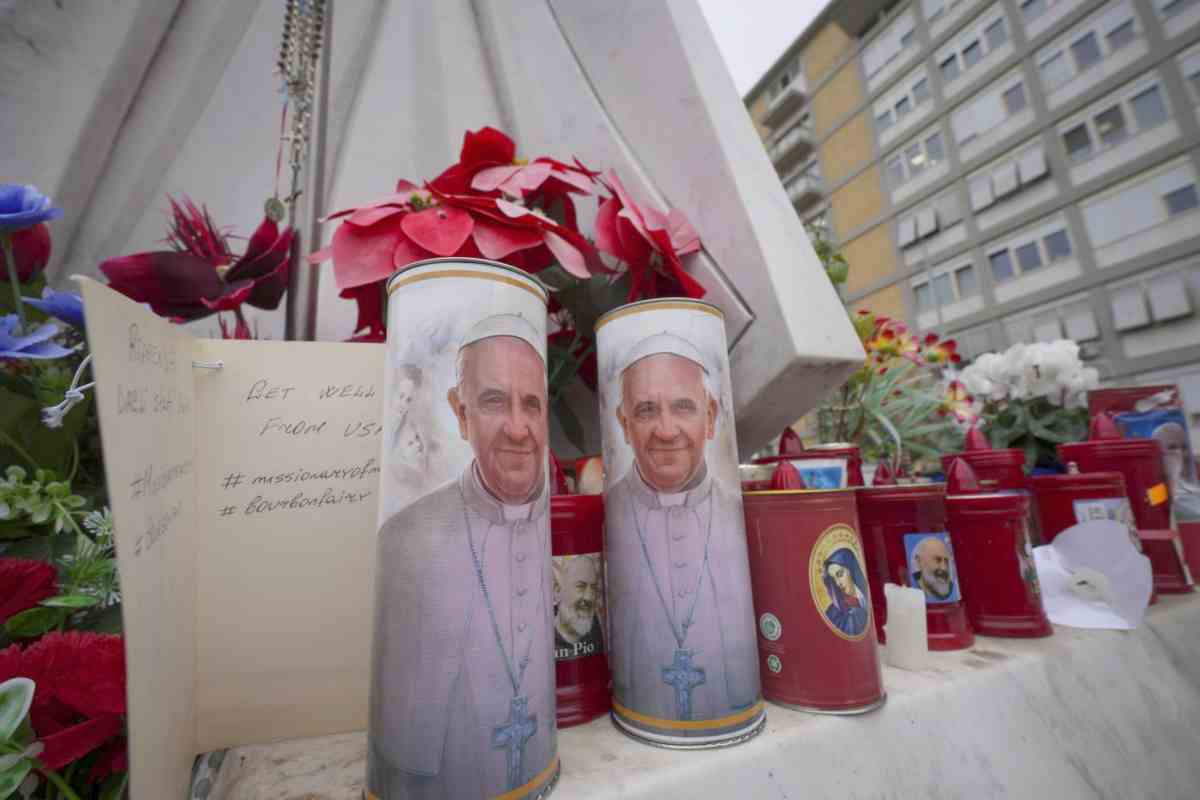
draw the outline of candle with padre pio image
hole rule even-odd
[[[737,743],[760,731],[765,722],[759,676],[747,549],[739,483],[723,313],[708,303],[674,298],[634,303],[609,312],[596,322],[600,383],[600,406],[605,472],[606,544],[614,723],[624,732],[645,742],[671,747],[711,747]]]
[[[439,259],[413,264],[390,279],[380,515],[377,551],[366,798],[400,800],[432,797],[521,799],[546,796],[557,779],[553,604],[547,457],[546,291],[533,277],[503,264],[471,259]]]

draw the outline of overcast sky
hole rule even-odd
[[[699,4],[713,32],[740,94],[744,95],[825,6],[827,0],[699,0]]]

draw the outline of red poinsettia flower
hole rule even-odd
[[[13,558],[0,558],[0,625],[16,614],[34,607],[42,601],[56,594],[57,573],[53,565],[41,561]]]
[[[77,631],[50,633],[23,651],[14,654],[15,646],[0,653],[0,682],[15,675],[31,678],[37,685],[29,716],[33,729],[44,747],[39,759],[48,770],[58,770],[98,748],[106,747],[102,757],[108,770],[120,769],[125,758],[113,750],[123,733],[126,710],[126,679],[123,641],[120,636]]]
[[[700,250],[699,236],[682,212],[674,209],[665,214],[647,206],[640,206],[634,202],[614,172],[610,171],[603,180],[614,196],[604,201],[598,211],[595,226],[597,247],[602,251],[628,264],[631,277],[630,300],[645,296],[651,297],[675,294],[698,298],[705,294],[703,287],[684,270],[680,257]]]
[[[281,231],[275,221],[265,217],[249,239],[243,255],[235,260],[224,234],[217,229],[207,211],[186,198],[182,206],[171,199],[172,228],[166,242],[174,249],[139,253],[105,260],[100,266],[113,288],[138,302],[147,302],[158,315],[185,320],[199,319],[220,311],[237,311],[244,302],[267,311],[277,308],[287,287],[290,250],[294,231],[288,226]]]
[[[385,293],[385,280],[343,290],[338,295],[343,298],[356,300],[358,313],[354,330],[356,335],[348,341],[369,343],[386,341],[386,329],[384,321]]]
[[[936,333],[928,333],[922,343],[920,354],[925,363],[932,365],[956,364],[961,362],[961,357],[957,352],[957,345],[954,339],[940,340]]]

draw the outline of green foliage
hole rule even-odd
[[[813,226],[806,224],[805,229],[811,243],[818,258],[824,266],[827,275],[832,283],[837,286],[845,283],[848,277],[849,265],[846,259],[833,243],[828,240],[820,230]]]
[[[34,682],[28,678],[16,677],[0,683],[0,800],[4,800],[14,795],[35,766],[35,759],[40,747],[32,744],[33,737],[27,718],[36,688]]]
[[[1024,449],[1027,468],[1058,465],[1057,444],[1086,440],[1088,425],[1087,408],[1070,408],[1056,405],[1042,396],[1034,399],[985,404],[982,416],[987,422],[985,430],[993,447]]]

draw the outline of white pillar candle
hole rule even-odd
[[[886,660],[890,665],[907,670],[919,670],[927,667],[927,623],[924,592],[888,583],[884,586],[887,608],[887,622],[885,626],[886,642]]]

